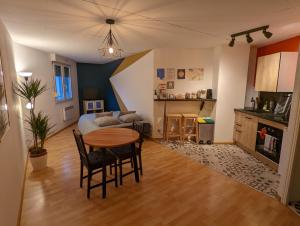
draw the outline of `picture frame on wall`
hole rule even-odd
[[[158,68],[157,71],[157,78],[161,80],[164,80],[165,78],[165,69],[163,68]]]
[[[7,101],[6,90],[4,73],[3,68],[1,52],[0,53],[0,142],[1,142],[9,127],[10,123],[9,119],[9,115]]]
[[[167,89],[174,89],[174,81],[168,81],[167,84]]]
[[[203,80],[204,78],[204,68],[189,68],[191,69],[187,69],[186,72],[186,76],[187,80],[192,80],[190,81],[199,80]]]
[[[177,69],[177,79],[181,80],[185,79],[185,69]]]

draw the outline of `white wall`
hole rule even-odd
[[[117,92],[128,110],[136,110],[143,118],[147,120],[151,123],[153,123],[153,77],[152,77],[154,69],[154,56],[153,51],[151,51],[134,63],[122,71],[115,75],[110,78],[111,83]]]
[[[10,127],[0,144],[0,176],[1,180],[0,195],[0,226],[13,226],[17,225],[19,208],[20,207],[22,186],[25,170],[25,149],[23,141],[22,132],[21,134],[22,126],[21,122],[22,116],[20,110],[21,108],[19,98],[13,94],[12,83],[15,83],[17,79],[15,71],[14,60],[12,46],[12,40],[0,19],[0,50],[5,78],[7,99],[10,121]]]
[[[215,142],[233,142],[234,116],[234,108],[244,108],[246,90],[248,69],[249,55],[250,49],[249,45],[235,45],[233,48],[225,46],[222,46],[222,50],[220,56],[220,60],[218,78],[218,85],[217,98],[216,113],[215,136]]]
[[[54,95],[55,89],[54,75],[53,72],[52,63],[50,59],[50,53],[45,52],[22,45],[14,43],[13,47],[16,67],[16,72],[23,71],[28,71],[33,72],[32,78],[36,78],[41,79],[42,83],[47,85],[47,91],[37,98],[36,103],[36,111],[42,111],[48,115],[49,115],[51,123],[56,125],[53,132],[58,131],[64,128],[78,120],[79,114],[78,90],[77,81],[77,73],[76,62],[66,58],[59,56],[58,55],[56,61],[58,61],[70,65],[71,67],[72,84],[73,100],[60,103],[56,103]],[[75,113],[72,121],[63,122],[63,108],[70,105],[74,105]],[[27,145],[30,145],[32,140],[31,134],[26,130],[26,137]],[[22,104],[25,113],[29,113],[24,107],[26,103],[24,101]]]
[[[156,68],[172,68],[179,69],[200,68],[204,68],[204,79],[200,80],[190,81],[186,79],[184,80],[177,80],[175,77],[175,88],[171,90],[167,89],[168,93],[177,94],[184,94],[187,92],[196,92],[202,89],[209,89],[213,88],[214,70],[214,48],[200,49],[174,49],[162,48],[154,50],[154,68],[155,68],[153,76],[154,80],[154,85],[153,90],[157,88],[158,84],[165,81],[157,79],[156,72]],[[215,104],[210,102],[206,103],[204,108],[200,113],[200,102],[179,102],[167,102],[167,113],[191,113],[198,114],[202,116],[210,116],[214,117]],[[161,138],[163,131],[163,116],[164,102],[154,102],[154,112],[153,137],[156,138]]]

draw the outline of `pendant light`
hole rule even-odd
[[[105,23],[109,25],[109,31],[107,35],[105,37],[103,41],[103,47],[100,49],[99,50],[102,56],[106,57],[107,58],[117,58],[122,56],[122,54],[123,50],[120,48],[117,40],[111,29],[112,25],[115,24],[115,20],[111,19],[106,19]]]

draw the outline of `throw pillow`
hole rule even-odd
[[[123,115],[129,114],[136,113],[136,111],[123,111],[125,112],[120,111],[119,116],[119,117]]]
[[[140,116],[135,113],[129,113],[131,114],[126,114],[119,117],[119,120],[125,123],[130,123],[134,121],[139,121],[143,120]]]
[[[119,120],[117,118],[110,116],[102,116],[104,117],[99,117],[94,120],[94,121],[98,126],[102,127],[114,125],[120,124]]]
[[[95,118],[97,118],[105,116],[113,116],[113,112],[112,111],[110,112],[105,112],[97,113],[95,114]]]

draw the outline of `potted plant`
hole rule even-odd
[[[26,117],[25,122],[29,125],[28,130],[32,133],[33,139],[33,146],[29,148],[29,154],[31,163],[34,171],[43,169],[47,167],[47,151],[44,147],[45,140],[51,131],[54,125],[50,125],[49,121],[49,117],[40,111],[36,114],[35,109],[36,98],[40,95],[46,91],[46,86],[41,84],[41,80],[35,79],[31,79],[26,81],[17,83],[18,84],[14,86],[14,90],[17,95],[24,99],[28,102],[29,113]]]

